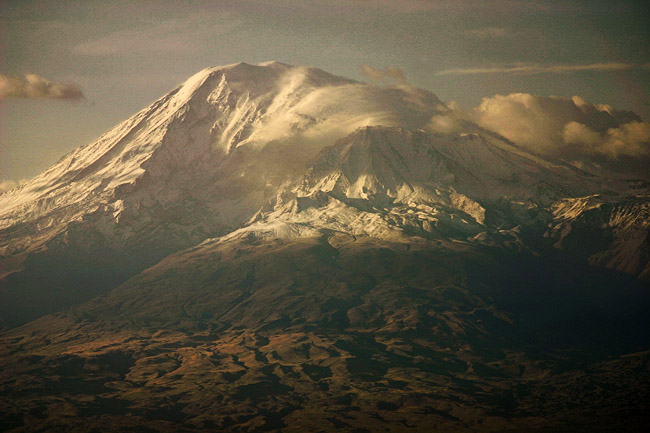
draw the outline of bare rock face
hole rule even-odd
[[[8,431],[283,431],[641,431],[647,424],[650,281],[650,200],[644,188],[591,175],[565,163],[541,158],[467,121],[462,132],[442,134],[427,129],[432,117],[450,111],[433,93],[404,86],[384,87],[360,83],[313,68],[270,62],[256,65],[240,64],[206,69],[89,145],[77,149],[22,187],[0,195],[0,346],[0,424]]]
[[[553,206],[555,222],[549,234],[555,241],[555,247],[575,256],[586,260],[592,265],[606,267],[636,276],[642,280],[649,281],[650,275],[650,198],[646,196],[627,197],[617,201],[608,201],[599,196],[591,196],[583,198],[562,200]]]

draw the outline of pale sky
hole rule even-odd
[[[34,177],[72,149],[88,143],[203,68],[243,61],[250,63],[274,60],[295,65],[312,65],[340,75],[366,82],[360,65],[401,68],[410,84],[435,92],[443,101],[453,100],[467,109],[478,105],[483,97],[521,92],[544,96],[554,95],[567,98],[578,95],[590,102],[636,112],[647,122],[650,117],[650,1],[455,0],[361,0],[297,1],[283,0],[191,1],[0,1],[0,71],[5,83],[4,93],[0,82],[0,182]],[[32,83],[16,90],[16,83]]]

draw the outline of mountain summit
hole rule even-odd
[[[316,68],[269,62],[252,65],[244,63],[205,69],[90,144],[77,149],[25,185],[0,195],[0,319],[4,327],[0,390],[20,403],[0,402],[10,432],[83,424],[99,428],[114,419],[116,428],[161,431],[438,431],[566,430],[592,413],[600,413],[583,430],[614,423],[648,378],[636,373],[648,365],[647,314],[650,273],[650,201],[647,190],[585,172],[560,160],[541,157],[467,120],[454,132],[440,133],[431,119],[452,112],[435,94],[406,85],[378,86],[335,76]],[[606,382],[618,406],[599,393],[588,395],[577,406],[565,405],[557,385],[569,381],[572,395],[584,395],[597,381]],[[593,383],[582,374],[588,364],[598,379]],[[66,402],[68,411],[53,410],[58,400]],[[643,417],[631,415],[628,427]]]
[[[84,251],[72,281],[61,283],[76,285],[85,278],[84,269],[91,265],[87,258],[94,255],[106,266],[102,257],[111,256],[121,271],[146,267],[173,251],[193,245],[211,235],[223,234],[244,223],[274,196],[279,186],[300,176],[320,149],[366,125],[408,125],[413,128],[424,127],[432,114],[445,107],[433,93],[408,88],[372,86],[332,75],[316,68],[289,66],[275,61],[255,65],[243,63],[203,70],[172,91],[91,143],[68,154],[56,164],[20,188],[0,195],[0,228],[4,233],[0,250],[4,258],[0,271],[13,287],[23,286],[28,290],[41,285],[38,273],[24,272],[28,281],[13,273],[28,269],[33,261],[48,260],[53,250],[63,248],[75,254]],[[69,278],[59,269],[55,278]],[[1,312],[5,320],[14,308]],[[37,308],[29,300],[23,308]],[[51,299],[46,304],[57,305],[58,299]],[[11,296],[23,296],[18,288]]]
[[[438,109],[444,109],[444,105],[432,93],[404,88],[387,88],[372,86],[337,77],[315,68],[291,66],[275,62],[256,65],[240,64],[205,69],[143,110],[121,123],[94,142],[73,151],[52,167],[19,189],[2,196],[2,226],[7,228],[15,219],[39,218],[48,213],[90,199],[95,203],[104,203],[117,195],[120,186],[136,184],[146,178],[170,177],[191,171],[195,177],[212,176],[220,169],[214,166],[239,157],[239,153],[257,151],[279,141],[301,140],[297,152],[306,153],[344,136],[363,126],[376,125],[405,125],[420,129]]]

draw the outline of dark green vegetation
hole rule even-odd
[[[558,254],[544,257],[459,242],[438,242],[436,248],[424,240],[395,243],[322,231],[320,236],[287,240],[259,240],[254,234],[208,242],[169,257],[114,290],[80,306],[3,333],[0,345],[0,412],[3,431],[22,432],[50,431],[307,432],[537,431],[542,432],[644,431],[649,428],[650,390],[650,292],[646,284],[620,273],[568,262]]]

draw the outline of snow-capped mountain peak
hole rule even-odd
[[[107,249],[131,261],[154,262],[169,253],[249,225],[248,231],[291,234],[328,230],[391,239],[407,237],[473,239],[486,231],[513,228],[542,212],[541,221],[554,215],[548,208],[555,200],[623,190],[614,181],[590,176],[564,163],[535,156],[494,134],[466,121],[464,132],[436,133],[429,128],[433,117],[450,111],[433,93],[408,86],[382,86],[358,82],[311,67],[269,62],[254,65],[243,63],[204,69],[94,142],[70,152],[57,163],[21,187],[0,195],[0,275],[20,271],[28,257],[56,250],[97,251]]]
[[[297,138],[317,146],[329,144],[362,126],[407,124],[414,127],[423,127],[440,104],[434,94],[421,91],[416,95],[408,89],[372,86],[332,75],[316,68],[291,66],[276,62],[267,62],[256,65],[242,63],[205,69],[194,75],[180,86],[102,136],[95,142],[71,152],[56,164],[18,190],[7,193],[0,197],[2,226],[10,225],[13,213],[34,216],[53,208],[70,205],[81,197],[113,190],[121,185],[132,184],[150,167],[159,167],[161,161],[166,171],[174,170],[167,165],[187,165],[205,157],[205,153],[229,153],[236,147],[261,147],[270,142]]]

